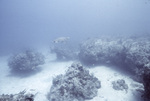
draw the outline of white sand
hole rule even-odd
[[[110,68],[111,67],[99,66],[101,67],[96,67],[89,70],[101,81],[101,86],[103,86],[99,89],[98,94],[98,96],[91,100],[94,101],[141,101],[141,98],[139,92],[136,91],[134,87],[130,86],[133,84],[137,84],[139,83],[135,82],[129,77]],[[124,79],[126,83],[127,83],[129,88],[127,92],[125,90],[123,91],[119,91],[115,90],[112,88],[112,84],[111,82],[115,80],[119,80],[117,79]]]
[[[0,94],[9,94],[13,93],[14,94],[24,90],[25,89],[29,92],[35,93],[38,92],[38,93],[35,98],[35,101],[49,101],[46,99],[46,95],[50,89],[52,82],[53,77],[54,77],[57,75],[65,73],[66,70],[68,66],[72,65],[72,61],[66,62],[55,62],[55,56],[46,54],[47,58],[46,57],[46,62],[45,64],[41,66],[43,70],[36,74],[32,75],[28,77],[22,77],[10,76],[10,72],[8,67],[7,64],[7,58],[9,57],[0,57]],[[91,100],[86,100],[89,101],[142,101],[140,98],[140,93],[137,92],[134,87],[131,86],[131,84],[136,83],[126,75],[114,70],[109,67],[103,66],[99,66],[94,68],[89,69],[91,73],[93,73],[101,82],[101,88],[99,89],[97,97],[96,97]],[[124,91],[117,91],[112,88],[112,84],[110,83],[114,80],[118,80],[116,79],[124,79],[128,85],[129,87],[128,92]],[[53,60],[52,58],[53,56]]]

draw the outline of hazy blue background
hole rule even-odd
[[[8,52],[6,51],[15,51],[22,48],[27,47],[47,45],[51,43],[53,39],[62,36],[69,36],[72,42],[76,42],[80,41],[89,37],[98,37],[102,35],[120,35],[143,34],[147,33],[150,34],[150,0],[0,0],[0,53],[3,54]]]

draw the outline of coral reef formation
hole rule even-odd
[[[26,71],[33,71],[38,69],[38,66],[44,64],[44,57],[41,53],[32,51],[30,50],[26,50],[25,52],[19,53],[14,55],[9,58],[8,64],[9,68],[13,71],[19,71],[17,72]]]
[[[150,72],[149,74],[150,66],[150,38],[146,36],[147,37],[143,36],[144,37],[139,37],[121,38],[114,39],[110,38],[103,38],[105,39],[100,38],[94,39],[90,39],[81,44],[79,56],[80,59],[83,63],[92,65],[95,64],[109,64],[113,65],[118,66],[123,69],[126,68],[126,70],[132,71],[133,74],[136,74],[136,76],[139,80],[138,81],[142,82],[144,86],[145,91],[144,92],[144,98],[146,99],[150,99],[148,96],[150,96],[150,83],[148,82],[150,77]],[[119,84],[114,82],[114,85]],[[117,87],[118,90],[118,86],[114,86]],[[122,80],[121,82],[123,82]]]
[[[89,64],[110,64],[123,66],[130,69],[131,70],[138,71],[136,70],[141,71],[142,68],[145,67],[149,68],[150,66],[150,40],[145,38],[122,38],[116,39],[106,38],[102,39],[100,38],[94,39],[90,39],[81,44],[79,56],[80,60],[84,63]]]
[[[138,71],[139,69],[142,74],[142,70],[141,69],[145,68],[143,67],[150,68],[150,41],[143,38],[143,39],[136,40],[136,39],[129,40],[129,39],[124,42],[124,46],[125,46],[127,51],[126,52],[126,60],[125,62],[131,66],[134,67],[136,67]]]
[[[113,88],[113,89],[118,90],[125,90],[127,92],[128,90],[128,86],[125,82],[125,80],[121,79],[117,80],[112,82]]]
[[[87,64],[102,64],[112,63],[114,64],[123,62],[120,59],[120,58],[125,56],[123,56],[124,54],[124,47],[120,44],[120,40],[114,40],[105,38],[107,39],[104,39],[97,38],[95,39],[90,39],[81,44],[80,49],[79,57],[81,61]],[[121,62],[118,62],[119,61]]]
[[[26,94],[26,93],[25,89],[24,91],[19,92],[21,93],[16,94],[12,94],[8,95],[9,94],[4,94],[0,95],[0,101],[34,101],[34,99],[35,95],[30,93]]]
[[[57,58],[57,60],[75,60],[77,57],[77,52],[76,54],[73,50],[63,47],[58,47],[54,46],[56,47],[51,47],[50,49],[51,53],[55,53]]]
[[[94,76],[89,74],[89,71],[84,68],[83,67],[80,63],[73,63],[68,69],[64,75],[59,75],[55,78],[53,80],[53,84],[51,88],[49,94],[48,92],[48,97],[49,101],[83,101],[87,99],[91,99],[97,95],[98,90],[101,86],[101,84],[99,80],[95,77]]]

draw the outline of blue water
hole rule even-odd
[[[79,47],[81,43],[90,38],[99,38],[107,36],[112,37],[124,37],[135,36],[139,37],[143,36],[150,36],[150,0],[0,0],[0,58],[7,57],[11,54],[17,53],[27,49],[42,50],[47,49],[45,55],[47,55],[50,50],[50,47],[53,47],[55,45],[58,47],[71,49],[72,50],[77,50],[77,53]],[[66,43],[60,44],[56,44],[52,42],[59,37],[71,37]],[[5,63],[0,62],[0,66],[7,66],[7,63],[3,64]],[[0,69],[3,71],[4,69]]]
[[[58,37],[63,36],[70,36],[72,44],[77,44],[83,40],[92,37],[99,37],[105,35],[109,35],[107,36],[114,35],[112,36],[122,35],[141,34],[150,33],[150,12],[149,14],[150,8],[150,0],[85,0],[37,0],[0,0],[0,54],[2,55],[6,53],[19,50],[24,48],[41,46],[50,44],[52,40]]]

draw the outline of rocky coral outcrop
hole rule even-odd
[[[127,40],[125,41],[123,45],[125,46],[127,50],[126,53],[126,60],[125,62],[131,66],[134,67],[136,67],[138,71],[136,71],[137,73],[140,69],[141,74],[142,72],[141,68],[142,70],[144,67],[149,68],[150,68],[150,41],[143,39],[137,40],[133,40],[133,39],[129,41]]]
[[[31,50],[27,50],[21,53],[19,53],[14,55],[9,58],[8,63],[9,68],[13,71],[20,72],[24,71],[24,74],[27,70],[27,72],[29,71],[33,71],[38,69],[38,66],[44,64],[44,59],[45,59],[43,55],[41,53],[32,51]]]
[[[50,48],[51,53],[55,53],[57,58],[57,60],[65,61],[64,60],[66,61],[67,60],[75,60],[77,57],[77,53],[70,49],[65,47],[59,47],[55,46]]]
[[[128,89],[128,86],[125,82],[125,80],[121,79],[117,80],[112,82],[113,88],[115,90],[125,90],[127,93]]]
[[[144,67],[150,68],[150,40],[144,37],[145,38],[122,38],[118,39],[104,38],[105,39],[100,38],[96,39],[90,39],[82,43],[80,49],[79,57],[82,62],[86,64],[109,64],[118,65],[123,67],[128,68],[132,71],[139,72],[143,71],[141,69]]]
[[[109,38],[103,39],[100,38],[96,39],[90,39],[81,44],[80,49],[80,51],[79,56],[80,60],[86,64],[114,64],[123,63],[121,62],[125,60],[122,60],[125,54],[124,53],[125,50],[121,43],[121,40],[120,39],[116,40],[108,39]]]
[[[10,94],[10,95],[8,94],[4,94],[0,95],[0,101],[34,101],[34,99],[35,95],[30,93],[26,93],[25,89],[24,91],[19,92],[21,93],[15,94]]]
[[[53,84],[51,88],[49,94],[48,92],[48,97],[49,101],[83,101],[87,99],[91,99],[97,95],[98,90],[101,86],[101,84],[99,80],[95,77],[92,75],[90,75],[89,71],[84,68],[80,63],[73,63],[68,69],[64,75],[59,75],[55,78],[53,80]]]
[[[112,64],[115,65],[122,64],[118,67],[125,69],[123,68],[127,68],[126,70],[132,71],[132,73],[136,74],[136,76],[138,79],[138,81],[142,82],[144,86],[145,91],[144,92],[144,98],[149,100],[150,92],[150,83],[147,81],[150,81],[150,71],[149,73],[150,67],[150,38],[146,36],[147,37],[142,36],[144,37],[134,37],[126,38],[114,39],[108,38],[101,39],[103,38],[95,39],[90,39],[81,44],[79,56],[80,60],[84,63],[89,64],[108,64],[108,63],[112,65]],[[120,86],[120,83],[116,83],[114,82],[113,84],[115,89],[118,89],[118,86]],[[125,81],[121,81],[122,83]],[[118,82],[120,82],[119,80]]]

